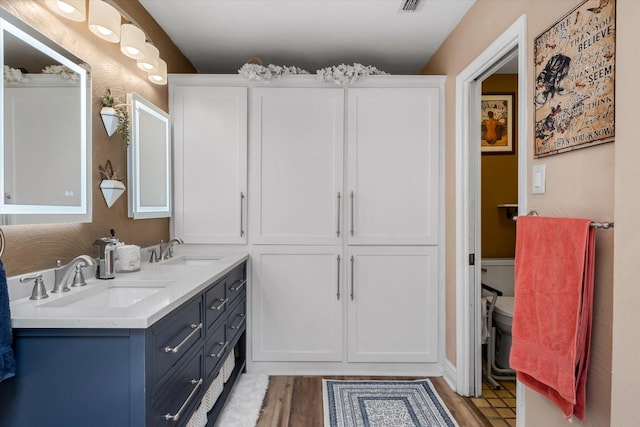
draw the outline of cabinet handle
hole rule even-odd
[[[352,190],[350,193],[351,210],[350,215],[350,232],[351,236],[354,236],[354,193]]]
[[[240,236],[243,237],[245,233],[244,228],[244,202],[245,196],[243,192],[241,192],[240,211]]]
[[[164,416],[166,421],[177,421],[186,407],[192,399],[203,382],[202,378],[198,379],[200,380],[190,379],[191,384],[195,385],[195,386],[187,398],[183,403],[178,411],[174,416],[168,413]]]
[[[341,232],[341,194],[339,191],[337,194],[337,237],[339,237]]]
[[[240,282],[236,287],[230,287],[230,289],[232,292],[236,292],[243,287],[246,283],[246,279],[241,281],[239,280],[235,282],[234,283],[234,284]]]
[[[340,300],[340,278],[341,260],[341,256],[339,255],[337,255],[337,300]]]
[[[212,358],[220,358],[221,356],[224,352],[227,347],[228,347],[229,343],[228,341],[225,342],[220,342],[217,344],[222,345],[222,346],[221,350],[216,354],[215,353],[211,353],[209,356]]]
[[[165,353],[177,353],[184,344],[195,334],[203,327],[203,323],[199,323],[198,325],[194,324],[190,325],[191,329],[193,329],[178,345],[174,347],[170,347],[168,346],[164,348]]]
[[[224,298],[226,299],[218,299],[217,301],[221,302],[220,303],[218,306],[213,305],[209,308],[212,310],[218,310],[218,311],[228,302],[228,298]]]
[[[240,313],[241,318],[240,322],[236,325],[232,325],[230,328],[235,330],[240,328],[244,322],[246,318],[246,314],[242,313],[241,315]]]
[[[350,257],[351,269],[351,292],[350,294],[351,300],[354,300],[354,256],[352,256]]]

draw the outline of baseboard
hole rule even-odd
[[[444,379],[451,388],[452,390],[457,392],[457,381],[456,383],[457,374],[456,367],[452,364],[453,363],[446,358],[443,362],[443,370],[444,368],[443,377]]]

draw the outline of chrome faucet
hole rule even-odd
[[[54,269],[55,277],[52,293],[66,292],[70,290],[68,286],[68,279],[71,272],[77,265],[81,267],[76,269],[76,274],[81,274],[81,268],[90,265],[96,265],[96,261],[91,257],[87,255],[80,255],[75,258],[64,266],[60,265],[60,261],[58,259],[58,266]]]
[[[159,257],[162,261],[173,257],[173,246],[176,244],[185,244],[181,238],[174,238],[165,243],[161,242],[159,248]]]

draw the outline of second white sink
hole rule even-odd
[[[84,292],[72,293],[56,299],[39,304],[39,307],[59,307],[93,309],[111,309],[126,308],[138,303],[164,289],[174,281],[151,281],[147,282],[137,281],[129,282],[117,282],[111,283],[106,286],[92,289],[88,289]]]

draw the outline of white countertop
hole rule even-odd
[[[128,273],[116,273],[116,277],[110,280],[86,279],[87,285],[61,294],[49,293],[49,297],[41,300],[31,300],[27,297],[14,300],[10,304],[12,328],[106,328],[137,329],[150,327],[154,323],[225,275],[248,258],[248,253],[222,256],[188,255],[177,256],[170,260],[158,263],[143,263],[140,271]],[[115,297],[104,290],[115,287],[126,288],[130,291],[140,290],[144,293],[150,287],[149,295],[132,304],[102,302],[101,298]],[[187,259],[191,262],[181,263],[181,259]]]

